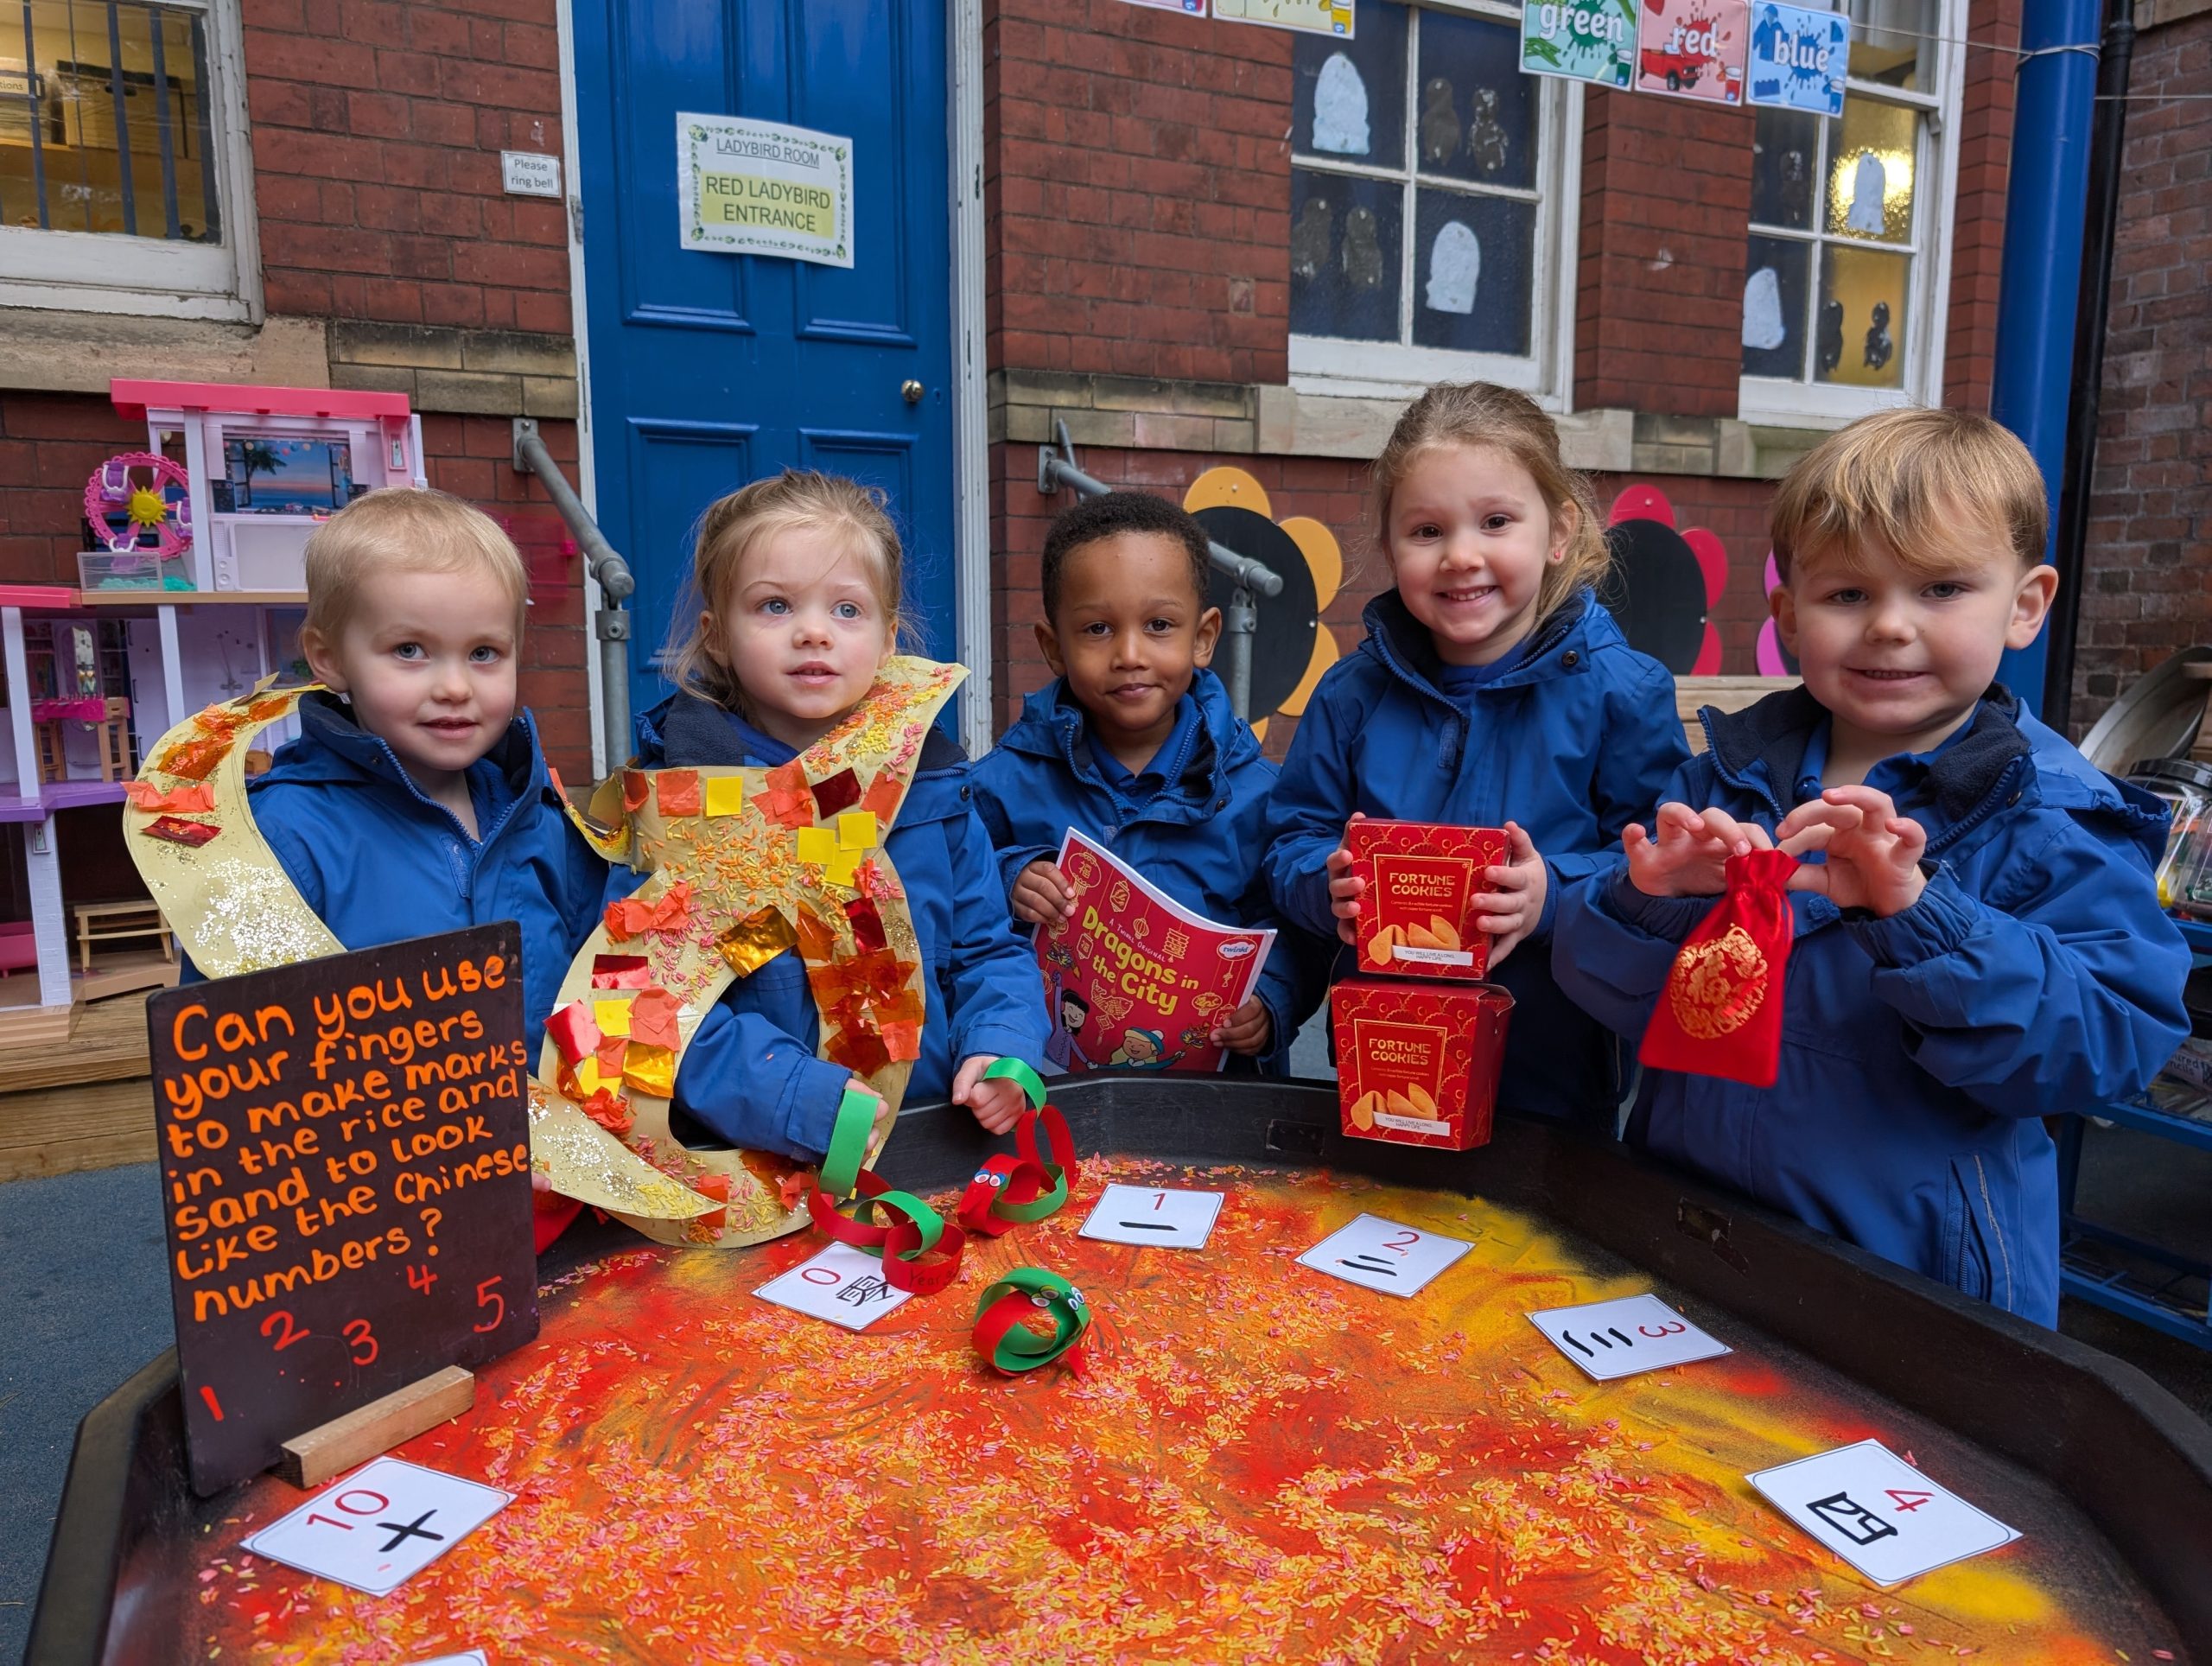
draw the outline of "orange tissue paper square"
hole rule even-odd
[[[1339,982],[1331,994],[1332,1021],[1338,1064],[1343,1132],[1346,1136],[1461,1151],[1489,1142],[1512,998],[1502,987],[1490,984],[1450,987],[1356,977]]]
[[[1360,820],[1346,827],[1346,847],[1352,856],[1351,876],[1365,880],[1357,946],[1360,971],[1479,982],[1486,976],[1490,938],[1479,926],[1472,900],[1487,890],[1483,870],[1505,862],[1509,841],[1503,830],[1388,820]]]

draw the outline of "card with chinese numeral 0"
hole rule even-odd
[[[835,1244],[753,1292],[765,1300],[858,1332],[907,1300],[910,1294],[893,1288],[884,1280],[881,1261],[849,1245]]]
[[[1664,1305],[1655,1294],[1639,1295],[1529,1313],[1532,1323],[1591,1378],[1605,1381],[1728,1353],[1732,1351]]]
[[[512,1493],[386,1456],[374,1460],[244,1542],[245,1550],[377,1597],[390,1593],[512,1500]]]
[[[1892,1586],[1942,1567],[1994,1549],[2020,1536],[2018,1532],[1937,1485],[1875,1440],[1869,1440],[1749,1475],[1746,1478],[1767,1500],[1813,1537],[1879,1586]]]
[[[1465,1254],[1473,1247],[1468,1241],[1425,1231],[1363,1212],[1297,1258],[1300,1263],[1338,1279],[1395,1295],[1412,1296]]]

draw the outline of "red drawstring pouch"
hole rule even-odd
[[[1794,933],[1794,918],[1785,887],[1799,859],[1779,850],[1755,850],[1727,859],[1723,897],[1680,949],[1647,1028],[1638,1055],[1644,1067],[1733,1079],[1761,1089],[1773,1086],[1778,1074],[1784,972]]]

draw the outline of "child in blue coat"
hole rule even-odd
[[[1144,493],[1115,492],[1077,503],[1059,516],[1048,534],[1040,566],[1045,616],[1035,633],[1056,680],[1027,699],[1021,716],[973,771],[977,808],[995,844],[1011,912],[1027,928],[1065,917],[1072,898],[1054,860],[1071,827],[1097,842],[1182,905],[1223,924],[1275,927],[1279,934],[1254,996],[1213,1029],[1214,1042],[1282,1074],[1291,1039],[1318,1002],[1320,958],[1312,941],[1275,918],[1256,874],[1268,795],[1277,773],[1208,665],[1219,636],[1220,612],[1207,604],[1208,550],[1205,530],[1180,507]],[[1085,1041],[1081,1000],[1060,993],[1053,1062],[1065,1067],[1073,1051],[1102,1065],[1118,1049],[1111,1040]],[[1138,1046],[1135,1063],[1165,1069],[1166,1047]]]
[[[300,737],[280,748],[268,771],[248,785],[254,822],[308,906],[349,951],[510,919],[521,927],[526,1045],[532,1059],[565,970],[599,917],[607,867],[565,818],[527,711],[518,709],[517,671],[528,581],[521,559],[505,533],[483,512],[439,491],[382,490],[359,499],[313,532],[305,551],[308,603],[302,646],[315,677],[334,692],[308,696],[299,708]]]
[[[1779,1078],[1770,1090],[1663,1071],[1647,1075],[1630,1129],[1643,1147],[1875,1253],[2048,1326],[2059,1309],[2056,1154],[2042,1119],[2139,1091],[2188,1032],[2181,995],[2190,957],[2154,892],[2167,815],[2155,798],[2103,775],[1993,680],[2003,651],[2033,642],[2056,586],[2044,550],[2045,490],[2026,448],[1994,422],[1953,410],[1896,410],[1833,435],[1792,470],[1773,507],[1776,624],[1805,682],[1737,714],[1703,713],[1711,749],[1679,772],[1650,835],[1629,828],[1625,866],[1563,906],[1553,956],[1563,988],[1625,1039],[1641,1036],[1682,940],[1710,909],[1728,855],[1774,845],[1808,859],[1790,877],[1796,934],[1785,970]]]
[[[1613,846],[1628,823],[1648,815],[1687,751],[1668,671],[1629,646],[1592,588],[1606,570],[1607,550],[1587,486],[1563,464],[1551,419],[1519,392],[1478,384],[1434,387],[1404,412],[1373,469],[1374,520],[1396,584],[1366,609],[1367,640],[1322,677],[1300,722],[1272,799],[1264,870],[1278,908],[1301,926],[1352,942],[1361,906],[1343,830],[1359,816],[1508,829],[1509,863],[1485,870],[1492,893],[1481,900],[1493,977],[1515,996],[1499,1091],[1501,1109],[1567,1120],[1611,1137],[1623,1091],[1618,1052],[1606,1031],[1560,993],[1547,951],[1563,894],[1620,860]]]
[[[693,574],[702,609],[670,658],[678,691],[639,721],[641,766],[783,766],[828,733],[862,702],[894,647],[899,622],[900,543],[878,495],[845,478],[789,471],[720,499],[701,522]],[[1011,932],[987,836],[975,812],[967,760],[956,745],[932,729],[886,846],[906,888],[924,963],[926,1014],[906,1096],[910,1103],[951,1097],[994,1134],[1011,1129],[1026,1103],[1015,1082],[982,1075],[1002,1055],[1036,1067],[1043,1060],[1046,1027],[1040,982],[1029,950]],[[826,1154],[842,1092],[868,1084],[817,1055],[819,1017],[798,954],[789,951],[730,984],[699,1026],[676,1077],[675,1109],[728,1144],[817,1162]],[[610,889],[626,893],[638,877],[618,868]]]

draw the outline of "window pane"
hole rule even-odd
[[[1918,114],[1910,109],[1858,97],[1847,97],[1841,122],[1830,124],[1825,231],[1833,236],[1894,242],[1909,242],[1912,233]]]
[[[1414,131],[1421,172],[1522,188],[1532,188],[1535,182],[1539,80],[1519,73],[1519,30],[1512,26],[1438,11],[1425,11],[1420,21],[1418,97]]]
[[[1854,79],[1878,81],[1905,89],[1931,91],[1936,87],[1935,66],[1938,12],[1935,0],[1847,0],[1842,9],[1853,21],[1847,72]]]
[[[1518,200],[1422,188],[1417,194],[1414,340],[1420,346],[1524,356],[1530,351],[1535,205]]]
[[[1294,49],[1294,148],[1302,153],[1340,156],[1377,167],[1402,167],[1407,20],[1406,8],[1376,0],[1363,0],[1358,8],[1356,39],[1346,41],[1310,34],[1298,34]]]
[[[32,0],[3,14],[14,54],[0,49],[0,223],[207,242],[221,240],[208,143],[204,19],[197,13],[162,7],[92,0]],[[26,24],[33,54],[27,69],[19,55]]]
[[[1294,169],[1292,175],[1291,331],[1299,334],[1394,342],[1399,340],[1399,289],[1403,187],[1399,183]]]
[[[1751,219],[1752,223],[1802,231],[1812,229],[1815,189],[1819,118],[1807,113],[1764,108],[1755,111]]]
[[[1810,243],[1754,235],[1749,240],[1743,314],[1741,366],[1743,374],[1800,379],[1805,375],[1808,275],[1813,246]]]
[[[1845,245],[1824,245],[1815,354],[1818,381],[1847,385],[1892,389],[1904,386],[1904,347],[1911,258],[1904,255]]]

